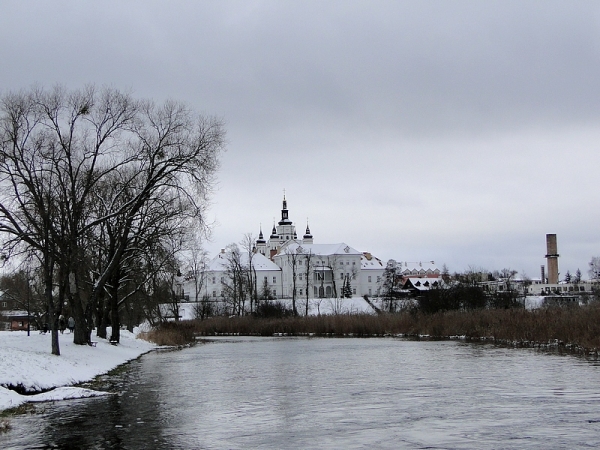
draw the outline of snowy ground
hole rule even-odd
[[[329,298],[321,299],[309,299],[309,315],[326,314],[367,313],[375,313],[375,310],[361,297],[356,296],[351,298],[343,299],[333,299]],[[181,303],[179,313],[183,320],[190,320],[194,318],[194,313],[195,303],[192,302],[188,303]],[[297,299],[296,304],[297,308],[302,315],[305,310],[305,299]],[[275,301],[285,304],[287,308],[292,308],[292,299],[279,299]],[[378,298],[370,300],[377,306],[381,307],[381,302]]]
[[[0,410],[11,408],[26,402],[36,402],[104,395],[104,393],[69,386],[78,383],[91,380],[96,376],[104,373],[155,348],[154,344],[136,338],[134,334],[127,331],[121,331],[121,343],[114,347],[106,340],[98,339],[96,347],[76,345],[72,343],[72,336],[67,332],[60,336],[60,356],[51,355],[50,333],[42,334],[36,331],[27,336],[26,332],[1,331],[0,336]],[[54,390],[33,395],[24,396],[5,388],[6,385],[21,385],[30,391]]]
[[[350,314],[363,313],[372,314],[376,311],[365,301],[363,297],[356,296],[348,299],[332,299],[328,298],[322,299],[309,299],[309,315],[326,314]],[[190,320],[194,319],[195,302],[186,303],[180,303],[179,314],[183,320]],[[539,308],[543,305],[545,296],[528,296],[525,300],[525,308],[531,310]],[[386,309],[381,298],[374,297],[369,299],[374,306],[381,309]],[[302,315],[305,310],[305,299],[297,299],[297,308]],[[292,309],[292,303],[291,299],[280,299],[276,301],[285,304],[288,308]],[[403,300],[398,306],[408,306],[415,300]]]

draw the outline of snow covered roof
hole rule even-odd
[[[415,262],[397,261],[397,267],[402,274],[439,274],[440,270],[436,266],[434,261],[423,261]]]
[[[361,256],[361,270],[373,270],[377,269],[378,270],[385,269],[386,264],[382,262],[379,258],[372,256],[369,252],[364,252]]]
[[[255,253],[252,258],[252,263],[256,271],[279,271],[280,269],[276,264],[260,253]],[[208,268],[209,271],[215,271],[217,272],[225,270],[228,263],[227,253],[221,252],[210,261]],[[244,251],[240,256],[240,262],[244,265],[248,265],[248,254]]]
[[[407,277],[404,286],[405,289],[411,287],[420,291],[425,291],[430,289],[430,288],[438,285],[438,281],[431,281],[425,278],[411,277]]]
[[[278,266],[265,256],[257,252],[252,259],[252,263],[256,271],[265,270],[281,270]]]
[[[291,241],[282,247],[278,254],[279,255],[284,255],[288,252],[301,253],[307,253],[311,252],[313,255],[324,256],[331,256],[338,255],[342,256],[347,255],[360,255],[362,253],[344,243],[330,244],[306,244],[295,241]]]

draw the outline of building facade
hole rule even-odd
[[[266,291],[270,298],[295,298],[300,299],[335,298],[353,296],[377,296],[381,293],[383,275],[387,264],[368,252],[362,252],[343,242],[328,244],[315,244],[308,222],[303,237],[299,238],[294,224],[290,218],[287,200],[284,194],[281,212],[281,219],[273,225],[269,238],[265,239],[262,228],[251,252],[238,255],[231,254],[232,249],[223,250],[209,262],[203,275],[203,283],[202,296],[215,300],[226,297],[231,287],[231,266],[234,260],[239,260],[238,264],[251,268],[255,278],[259,297]],[[401,262],[397,263],[404,276],[435,278],[440,277],[440,272],[432,262],[416,263]],[[193,302],[194,289],[188,286],[183,288]]]
[[[315,244],[308,223],[303,236],[299,238],[294,224],[290,218],[287,201],[284,195],[281,212],[281,219],[273,226],[269,238],[265,239],[261,228],[252,253],[235,256],[231,254],[231,249],[224,249],[209,262],[202,276],[203,282],[201,297],[217,300],[226,296],[231,284],[231,269],[232,259],[238,258],[241,265],[251,266],[256,279],[259,295],[267,290],[271,298],[330,298],[351,295],[377,295],[385,264],[369,253],[363,253],[343,242],[332,244]],[[190,300],[195,301],[194,289],[189,280],[187,285],[183,288],[186,294],[190,295]]]

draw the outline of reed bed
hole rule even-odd
[[[187,345],[195,341],[195,322],[183,321],[181,322],[164,322],[154,329],[147,332],[140,333],[139,338],[155,343],[161,346],[180,346]]]
[[[600,347],[600,305],[592,304],[588,306],[564,308],[545,308],[531,311],[522,309],[483,309],[464,311],[449,311],[432,314],[410,311],[393,314],[370,315],[365,314],[325,315],[317,316],[273,318],[256,318],[251,316],[235,317],[215,317],[201,321],[184,322],[179,325],[195,335],[207,336],[214,335],[247,335],[270,336],[281,334],[295,336],[305,335],[322,336],[350,336],[363,337],[397,335],[443,339],[458,336],[468,339],[483,339],[520,345],[559,344],[596,352]]]

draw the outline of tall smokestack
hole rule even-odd
[[[548,275],[548,284],[558,284],[558,259],[559,255],[557,252],[557,241],[556,234],[546,234],[547,252],[546,256],[547,261]]]
[[[543,265],[541,265],[541,283],[544,284],[546,283],[545,270],[545,266]]]

